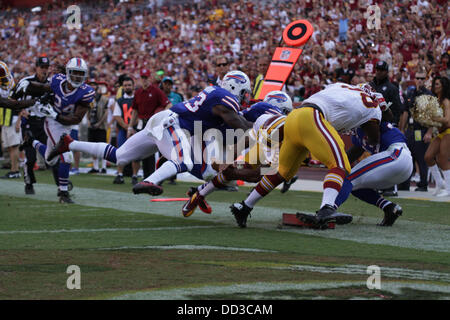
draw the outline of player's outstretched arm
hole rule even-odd
[[[230,127],[234,129],[242,129],[245,131],[252,128],[252,123],[248,121],[243,117],[238,114],[234,111],[222,105],[217,105],[212,108],[213,114],[214,114],[222,118],[226,124]]]
[[[18,101],[10,98],[4,98],[0,97],[0,106],[10,109],[17,110],[23,109],[32,106],[36,103],[37,99],[33,99],[25,100]]]
[[[41,96],[45,94],[46,93],[51,93],[52,91],[50,84],[46,83],[41,83],[33,81],[23,80],[18,83],[14,90],[13,97],[16,96],[24,95]]]
[[[79,124],[82,120],[86,113],[89,109],[89,104],[84,103],[80,103],[76,105],[76,108],[74,113],[69,115],[64,115],[58,114],[58,115],[55,120],[59,122],[64,125],[72,125]]]

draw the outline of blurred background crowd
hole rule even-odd
[[[64,65],[69,57],[80,56],[89,63],[90,77],[106,83],[110,93],[114,93],[118,77],[124,73],[136,78],[143,67],[152,70],[156,82],[166,76],[173,77],[175,89],[187,99],[217,78],[218,71],[215,62],[218,55],[227,56],[229,64],[228,69],[243,69],[254,82],[258,74],[266,71],[275,47],[279,45],[283,29],[293,20],[305,18],[312,22],[315,30],[289,80],[287,88],[289,93],[304,98],[319,90],[321,85],[338,80],[349,68],[353,83],[369,81],[374,77],[377,59],[388,62],[390,80],[404,85],[405,90],[418,71],[425,71],[428,80],[438,74],[448,76],[450,43],[448,2],[444,0],[383,1],[357,0],[252,1],[248,0],[232,1],[215,0],[199,1],[78,1],[81,11],[81,29],[69,30],[66,24],[67,16],[66,9],[74,3],[67,1],[56,1],[42,6],[37,10],[10,8],[4,3],[0,15],[3,22],[0,26],[0,59],[6,61],[18,79],[32,69],[36,55],[46,54],[55,65]],[[367,23],[371,11],[369,5],[377,5],[380,10],[380,26],[369,29]]]

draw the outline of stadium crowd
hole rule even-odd
[[[448,21],[449,13],[447,1],[438,0],[428,1],[372,1],[380,10],[380,25],[368,26],[366,21],[373,12],[368,8],[371,1],[348,0],[324,1],[232,1],[210,0],[191,3],[180,1],[138,1],[120,2],[116,1],[80,2],[82,29],[69,30],[66,23],[68,17],[65,11],[72,3],[67,1],[55,1],[50,5],[42,6],[41,11],[10,9],[3,10],[0,32],[1,41],[0,50],[1,59],[9,65],[17,78],[21,78],[33,65],[35,56],[46,54],[53,62],[54,66],[67,63],[67,57],[80,56],[88,62],[91,78],[107,83],[111,93],[120,74],[126,73],[137,78],[141,69],[145,67],[155,72],[156,81],[167,75],[174,79],[176,89],[187,99],[210,82],[214,81],[216,74],[215,57],[219,54],[227,56],[230,62],[229,70],[243,68],[253,82],[259,73],[265,73],[274,49],[280,42],[282,30],[290,22],[299,18],[306,18],[313,23],[315,31],[289,81],[287,88],[291,95],[299,94],[304,98],[319,90],[321,85],[336,81],[348,68],[355,83],[370,81],[375,73],[376,60],[388,61],[391,81],[405,84],[404,90],[419,69],[425,71],[429,79],[438,74],[448,76],[450,42]],[[301,93],[294,91],[304,87]]]
[[[124,74],[138,80],[143,69],[150,70],[154,83],[161,83],[164,77],[170,77],[177,92],[187,100],[209,84],[215,83],[227,70],[240,69],[248,74],[252,83],[267,70],[274,50],[280,43],[282,31],[291,21],[301,18],[309,19],[315,29],[312,39],[308,42],[285,87],[295,103],[301,101],[322,89],[323,85],[339,81],[352,83],[371,82],[375,76],[378,61],[384,61],[389,80],[397,86],[402,104],[409,88],[416,85],[416,74],[425,75],[424,86],[431,90],[432,79],[437,76],[449,77],[450,55],[449,17],[448,2],[444,0],[383,1],[377,0],[359,0],[252,1],[248,0],[230,1],[219,0],[197,1],[78,1],[81,11],[81,29],[68,28],[69,14],[65,11],[72,3],[68,1],[57,1],[34,10],[3,7],[0,16],[3,22],[0,28],[0,59],[8,64],[17,80],[33,71],[36,57],[46,55],[52,61],[50,75],[66,64],[69,57],[80,56],[89,64],[89,78],[106,85],[108,95],[115,97],[119,77]],[[217,61],[225,57],[226,67]]]

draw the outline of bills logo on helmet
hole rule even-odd
[[[265,101],[269,101],[273,99],[277,100],[279,102],[285,102],[287,101],[287,97],[285,95],[281,94],[272,94],[267,96],[267,100]]]
[[[246,83],[247,80],[245,79],[246,78],[240,75],[234,74],[232,75],[227,75],[226,78],[229,79],[227,78],[235,79],[236,82],[239,83],[243,84]]]

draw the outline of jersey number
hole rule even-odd
[[[190,102],[186,102],[185,104],[186,108],[192,112],[197,112],[200,107],[205,100],[206,99],[206,95],[204,92],[200,92],[197,97],[194,98],[195,100],[193,104],[193,106]]]
[[[63,108],[61,106],[62,102],[60,97],[57,95],[55,95],[55,100],[54,105],[57,109],[61,111],[61,113],[68,114],[72,114],[75,108],[75,106],[74,104],[68,105],[65,107],[64,106],[64,110],[62,110]]]
[[[378,107],[378,103],[372,99],[369,95],[362,90],[363,89],[349,87],[344,85],[340,86],[342,87],[351,90],[355,91],[359,91],[361,96],[362,100],[363,103],[366,108],[374,108]]]

